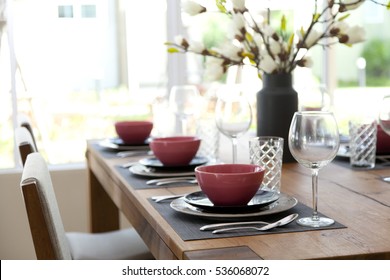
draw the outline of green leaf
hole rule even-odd
[[[300,28],[300,33],[303,38],[305,34],[305,31],[303,27]]]
[[[288,52],[290,53],[293,43],[294,39],[294,33],[292,33],[289,38],[288,43]]]
[[[227,13],[227,10],[225,6],[226,0],[216,0],[216,4],[217,8],[221,11],[219,12],[226,13]]]
[[[281,19],[281,29],[282,31],[286,31],[286,23],[287,21],[285,15],[283,15]]]
[[[313,15],[313,21],[316,22],[318,21],[321,15],[322,14],[317,13]]]
[[[349,17],[350,16],[349,12],[348,14],[346,14],[338,19],[338,21],[342,21]]]
[[[386,6],[389,11],[390,9],[390,0]]]
[[[253,37],[250,33],[246,32],[245,37],[248,42],[252,43],[253,41]]]
[[[168,53],[177,53],[180,51],[176,48],[171,48],[173,47],[167,49]]]

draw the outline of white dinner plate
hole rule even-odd
[[[150,168],[140,164],[135,164],[129,168],[129,171],[133,174],[141,176],[157,178],[171,177],[182,176],[191,176],[195,175],[195,174],[194,170],[190,171],[184,171],[182,172],[173,170],[169,170]]]
[[[113,150],[118,151],[122,151],[141,150],[147,150],[149,149],[149,145],[147,141],[143,144],[135,145],[125,144],[121,139],[117,138],[110,138],[99,141],[99,145],[104,148]]]
[[[279,199],[275,202],[265,207],[260,210],[247,213],[214,213],[210,211],[206,211],[191,205],[187,203],[183,197],[173,200],[170,205],[172,209],[178,212],[190,215],[213,219],[234,219],[247,218],[267,215],[274,214],[289,210],[293,207],[298,203],[297,199],[286,194],[281,193]]]

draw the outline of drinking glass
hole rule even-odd
[[[390,95],[386,95],[388,96],[384,96],[380,107],[379,116],[378,120],[381,127],[386,134],[390,135]],[[390,177],[384,177],[383,180],[390,183]]]
[[[318,196],[318,173],[321,168],[325,166],[334,159],[339,148],[339,136],[337,122],[331,112],[308,111],[304,112],[296,112],[293,117],[289,132],[288,142],[291,153],[298,162],[305,167],[311,169],[312,179],[312,187],[313,213],[311,217],[306,217],[302,218],[297,221],[300,225],[311,227],[319,227],[328,226],[334,223],[334,220],[323,217],[319,217],[317,210]]]
[[[236,139],[247,132],[252,122],[252,112],[251,107],[246,97],[242,95],[241,87],[234,85],[230,85],[221,88],[219,92],[216,104],[215,115],[216,124],[220,132],[226,136],[231,138],[232,144],[233,163],[237,163],[237,146],[238,140]]]
[[[194,114],[199,108],[199,103],[200,95],[199,91],[196,86],[192,85],[176,85],[178,86],[173,86],[170,92],[169,99],[169,106],[172,112],[174,112],[181,122],[181,131],[183,135],[187,135],[187,124],[188,118]]]

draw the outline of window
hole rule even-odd
[[[58,7],[58,17],[61,18],[73,18],[73,6],[69,5],[61,5],[59,6]]]
[[[96,6],[94,5],[82,5],[81,8],[81,17],[84,18],[95,18],[96,16]]]

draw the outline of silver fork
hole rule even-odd
[[[161,182],[163,182],[175,180],[193,180],[196,178],[193,176],[182,176],[180,177],[173,177],[161,178],[148,180],[146,183],[147,185],[154,184]]]
[[[155,196],[151,197],[152,200],[157,203],[165,200],[173,199],[182,197],[186,195],[187,194],[181,194],[179,195],[169,195]]]
[[[163,181],[156,183],[157,186],[167,185],[168,184],[178,183],[182,183],[197,184],[198,183],[196,179],[189,180],[187,179],[182,180],[180,179],[175,179],[177,180]]]

